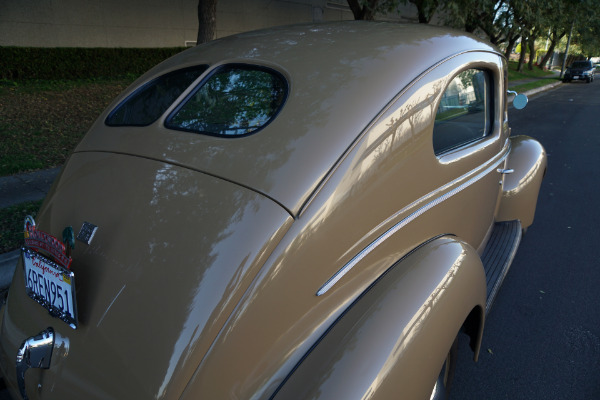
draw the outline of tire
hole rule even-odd
[[[432,391],[431,400],[445,400],[449,398],[452,383],[456,367],[456,362],[458,354],[458,337],[456,337],[450,349],[449,349],[447,357],[441,370],[435,385]]]

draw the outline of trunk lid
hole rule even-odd
[[[2,323],[2,358],[13,358],[19,345],[27,338],[49,327],[54,329],[58,337],[50,371],[31,370],[24,376],[29,398],[141,398],[170,399],[179,397],[197,366],[264,262],[291,224],[292,218],[283,208],[258,193],[226,181],[168,163],[132,156],[99,152],[81,152],[73,155],[46,200],[37,219],[37,228],[59,238],[64,227],[72,225],[76,235],[85,220],[99,227],[89,246],[76,240],[71,270],[74,272],[79,324],[76,331],[49,313],[25,294],[22,261],[17,268]],[[14,385],[15,371],[5,371],[8,379]]]

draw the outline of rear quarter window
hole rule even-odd
[[[155,79],[142,86],[129,96],[122,102],[110,113],[105,122],[108,126],[146,126],[155,122],[171,105],[208,67],[207,64],[170,72]]]

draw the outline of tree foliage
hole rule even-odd
[[[398,12],[398,6],[401,1],[399,0],[347,0],[349,6],[354,16],[355,20],[374,20],[377,13],[384,14]],[[406,3],[406,0],[402,1]]]
[[[574,16],[573,20],[574,34],[574,40],[579,46],[584,57],[600,56],[600,8],[598,7],[597,0],[571,0],[571,3],[574,3]]]
[[[536,53],[535,44],[538,39],[548,40],[549,46],[547,53],[540,63],[540,67],[544,67],[563,37],[569,34],[572,26],[574,26],[574,39],[586,55],[600,55],[600,9],[597,5],[597,0],[424,0],[347,0],[355,18],[372,20],[379,14],[398,12],[400,4],[412,3],[416,8],[419,22],[430,23],[435,13],[441,18],[443,24],[472,33],[486,36],[492,44],[504,46],[507,57],[519,39],[521,40],[523,53],[528,50],[530,56],[529,68],[533,68]],[[524,53],[519,68],[524,66],[525,55]]]

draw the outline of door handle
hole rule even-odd
[[[499,172],[501,174],[510,174],[514,172],[514,169],[506,169],[500,168],[496,170],[498,171],[496,172]]]

